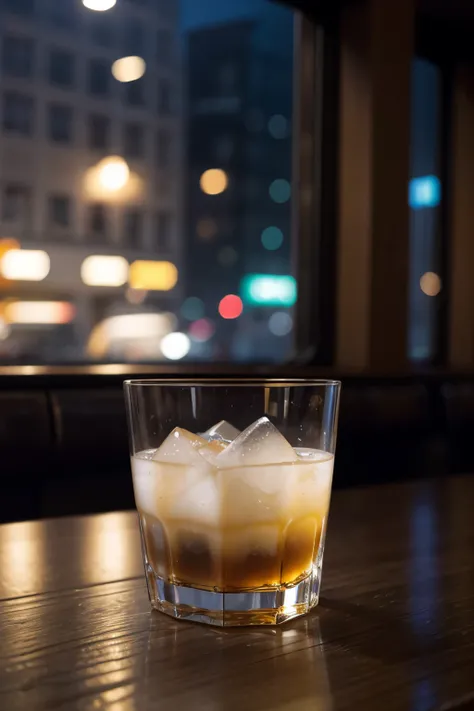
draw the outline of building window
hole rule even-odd
[[[5,75],[16,77],[28,78],[33,76],[34,56],[35,44],[33,39],[26,37],[21,37],[10,35],[3,37],[2,50],[2,68]]]
[[[50,52],[49,69],[49,78],[51,83],[62,88],[71,88],[74,84],[75,62],[74,55],[69,52],[64,50],[55,49]]]
[[[71,142],[73,138],[73,109],[69,106],[61,104],[50,104],[49,107],[48,126],[49,137],[53,142],[67,143]]]
[[[35,0],[4,0],[3,4],[8,11],[13,12],[17,14],[28,15],[33,15],[35,11]]]
[[[29,223],[31,215],[31,189],[27,186],[19,184],[11,184],[5,186],[3,191],[2,214],[2,219],[5,221]]]
[[[3,98],[3,126],[4,130],[14,132],[22,135],[29,136],[33,134],[34,126],[34,119],[35,103],[32,97],[18,93],[18,92],[9,91],[4,93]]]
[[[92,238],[100,238],[101,241],[104,241],[107,235],[107,220],[106,209],[104,205],[99,203],[91,205],[89,208],[88,221],[88,229]]]
[[[171,214],[167,211],[159,211],[156,216],[156,244],[158,252],[168,253],[171,249]]]
[[[125,102],[130,106],[143,106],[145,102],[144,98],[145,94],[144,87],[144,79],[139,79],[139,80],[127,83],[124,87],[125,95]]]
[[[51,195],[49,199],[48,207],[49,225],[61,227],[69,227],[71,220],[71,201],[68,195]]]
[[[124,153],[129,158],[141,158],[144,154],[144,140],[145,134],[143,125],[135,123],[130,123],[125,125],[124,130]]]
[[[110,120],[107,116],[96,114],[92,114],[89,118],[89,148],[96,150],[107,150],[109,146]]]
[[[411,139],[411,157],[409,193],[410,217],[410,269],[408,354],[411,361],[434,362],[439,356],[441,317],[443,248],[441,192],[443,188],[440,178],[441,174],[442,84],[442,71],[436,64],[418,57],[412,64]]]
[[[161,29],[157,31],[156,38],[156,61],[160,64],[167,65],[171,63],[172,55],[172,40],[171,33],[165,29]]]
[[[169,81],[165,79],[160,79],[158,85],[158,112],[163,115],[169,115],[172,111],[172,92],[171,85]]]
[[[143,227],[143,214],[140,210],[134,209],[126,211],[125,218],[125,231],[124,238],[125,244],[133,248],[139,249],[142,247]]]
[[[135,19],[126,23],[124,30],[124,36],[123,49],[125,55],[135,55],[142,56],[147,53],[144,52],[145,42],[145,32],[143,24]]]
[[[110,63],[108,63],[104,60],[100,59],[93,59],[89,62],[88,85],[89,94],[96,96],[104,96],[108,94],[109,88],[109,79],[111,75],[110,68]]]
[[[157,166],[161,169],[169,168],[170,163],[171,151],[171,136],[167,131],[160,129],[157,134],[156,151]]]

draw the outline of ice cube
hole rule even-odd
[[[273,424],[266,417],[262,417],[247,428],[216,457],[215,464],[220,468],[230,468],[285,463],[297,461],[297,456],[293,448]]]
[[[159,464],[148,458],[145,458],[141,452],[141,456],[132,456],[131,464],[136,505],[139,510],[156,515],[156,499],[157,479],[159,471]]]
[[[229,442],[233,441],[237,437],[240,435],[240,431],[227,421],[222,420],[202,434],[202,437],[208,440],[223,440]]]
[[[154,460],[164,463],[188,465],[201,464],[203,460],[198,453],[199,448],[207,444],[207,440],[182,428],[176,427],[168,436],[157,450],[153,457]]]
[[[209,472],[196,479],[193,485],[183,488],[180,493],[174,500],[170,509],[170,517],[184,521],[188,524],[191,523],[200,523],[209,527],[218,527],[220,519],[220,499],[217,475],[210,470]]]

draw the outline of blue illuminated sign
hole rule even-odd
[[[440,203],[441,197],[441,185],[439,179],[433,175],[429,175],[412,179],[409,183],[409,205],[412,209],[416,209],[434,207]]]

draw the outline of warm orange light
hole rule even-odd
[[[216,195],[225,191],[228,185],[228,178],[226,173],[220,169],[208,169],[200,176],[200,187],[203,192],[209,195]]]
[[[178,271],[176,267],[173,263],[166,261],[153,261],[137,260],[130,266],[129,275],[129,284],[132,289],[164,291],[168,291],[174,288],[178,280]]]
[[[16,324],[29,324],[46,325],[65,324],[71,322],[75,316],[75,309],[72,303],[66,302],[42,301],[13,301],[6,304],[4,310],[4,318],[7,323]]]
[[[14,250],[20,250],[20,245],[18,241],[12,238],[0,238],[0,265],[3,258],[9,251]],[[2,274],[0,269],[0,286],[8,284],[8,280],[5,279]]]
[[[420,287],[423,293],[431,297],[437,296],[441,292],[442,284],[439,275],[433,272],[425,272],[420,279]]]

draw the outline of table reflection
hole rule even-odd
[[[45,530],[41,522],[26,522],[0,527],[0,553],[2,586],[7,592],[7,597],[14,597],[43,588],[45,575]]]
[[[294,709],[300,711],[332,711],[333,703],[317,614],[298,620],[283,628],[234,628],[200,627],[199,635],[195,635],[196,625],[183,621],[172,620],[157,612],[153,612],[150,619],[148,646],[144,668],[144,693],[149,701],[152,697],[164,699],[175,692],[179,685],[183,708],[205,709],[209,711],[219,711],[229,705],[229,678],[232,678],[232,708],[239,708],[279,711]]]
[[[137,538],[128,528],[123,525],[123,513],[112,513],[88,519],[87,535],[82,539],[81,555],[83,565],[91,569],[97,582],[119,580],[131,577],[136,577],[137,572],[143,572],[137,570],[137,559],[140,555]]]

